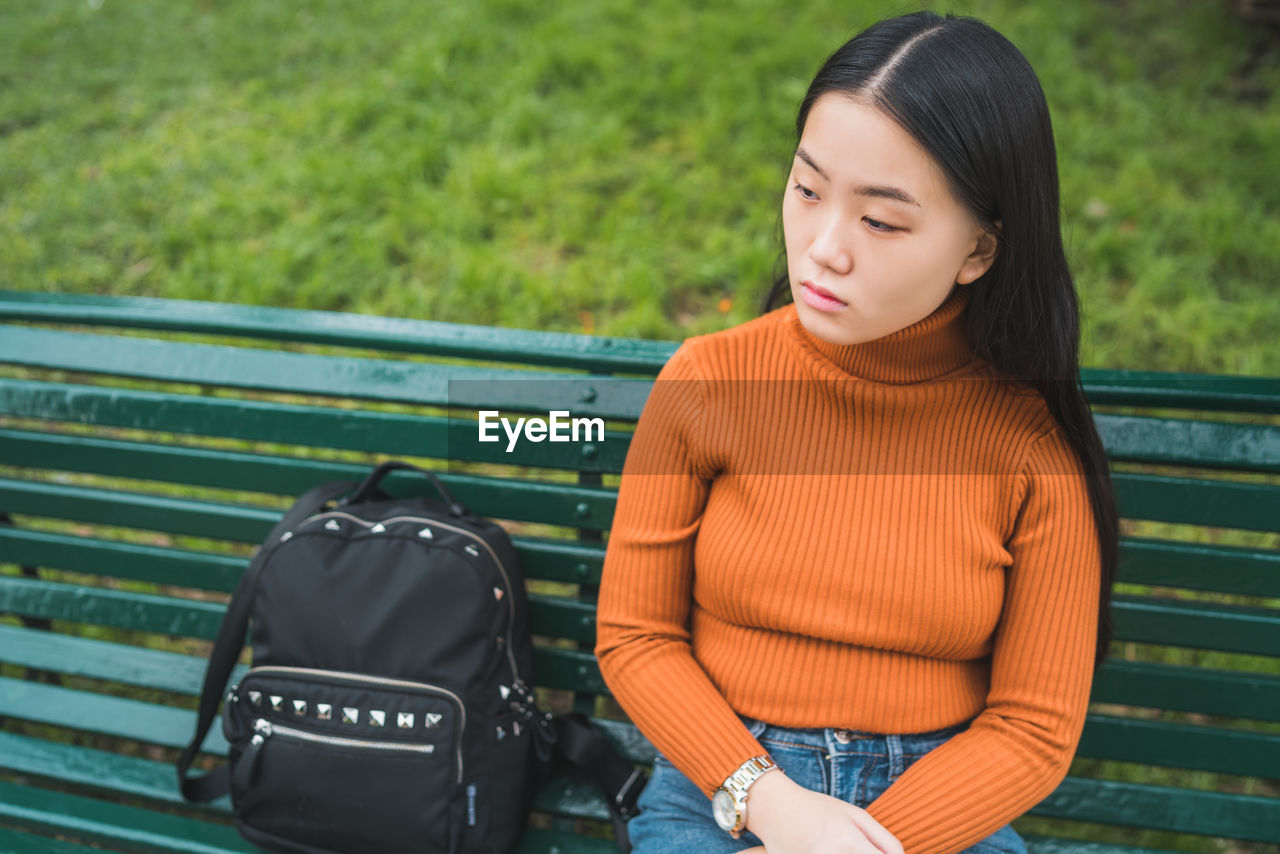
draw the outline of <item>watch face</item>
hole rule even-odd
[[[738,814],[733,797],[725,788],[720,788],[713,793],[712,802],[713,815],[718,825],[725,830],[731,830],[737,822]]]

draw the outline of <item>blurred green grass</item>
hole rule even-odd
[[[1054,117],[1063,193],[1064,235],[1084,305],[1083,361],[1096,366],[1276,375],[1280,354],[1270,341],[1280,323],[1280,145],[1277,38],[1235,17],[1228,4],[1127,0],[1069,3],[980,0],[959,4],[752,0],[703,6],[672,1],[541,4],[503,0],[421,4],[387,0],[295,3],[60,0],[36,4],[3,0],[0,60],[0,286],[21,289],[171,296],[678,340],[755,317],[777,249],[777,219],[796,106],[812,74],[831,49],[878,18],[920,8],[978,15],[1019,45],[1039,75]]]

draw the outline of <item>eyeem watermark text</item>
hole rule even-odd
[[[519,417],[513,425],[510,419],[498,416],[498,410],[478,410],[478,442],[500,442],[502,437],[496,434],[500,425],[509,440],[505,451],[510,453],[521,437],[533,442],[549,441],[556,442],[604,441],[604,421],[600,418],[567,418],[571,413],[567,410],[549,411],[547,419],[536,417]],[[579,427],[586,434],[579,438]]]

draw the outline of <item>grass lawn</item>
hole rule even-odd
[[[161,2],[157,0],[2,0],[0,21],[0,286],[20,289],[156,295],[674,339],[735,325],[757,315],[777,248],[777,219],[796,105],[817,66],[842,40],[881,17],[920,7],[896,3],[757,0],[717,4],[607,0],[554,4],[523,2]],[[977,0],[923,7],[980,16],[1018,44],[1040,76],[1055,122],[1063,195],[1064,233],[1084,307],[1083,362],[1095,366],[1280,375],[1280,353],[1271,340],[1280,324],[1280,173],[1279,46],[1275,37],[1233,16],[1225,2]]]

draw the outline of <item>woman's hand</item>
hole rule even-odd
[[[764,850],[757,846],[743,853],[768,854],[904,854],[899,841],[864,810],[826,794],[804,788],[782,773],[770,772],[757,779],[749,789],[747,803],[747,828],[764,842]]]

